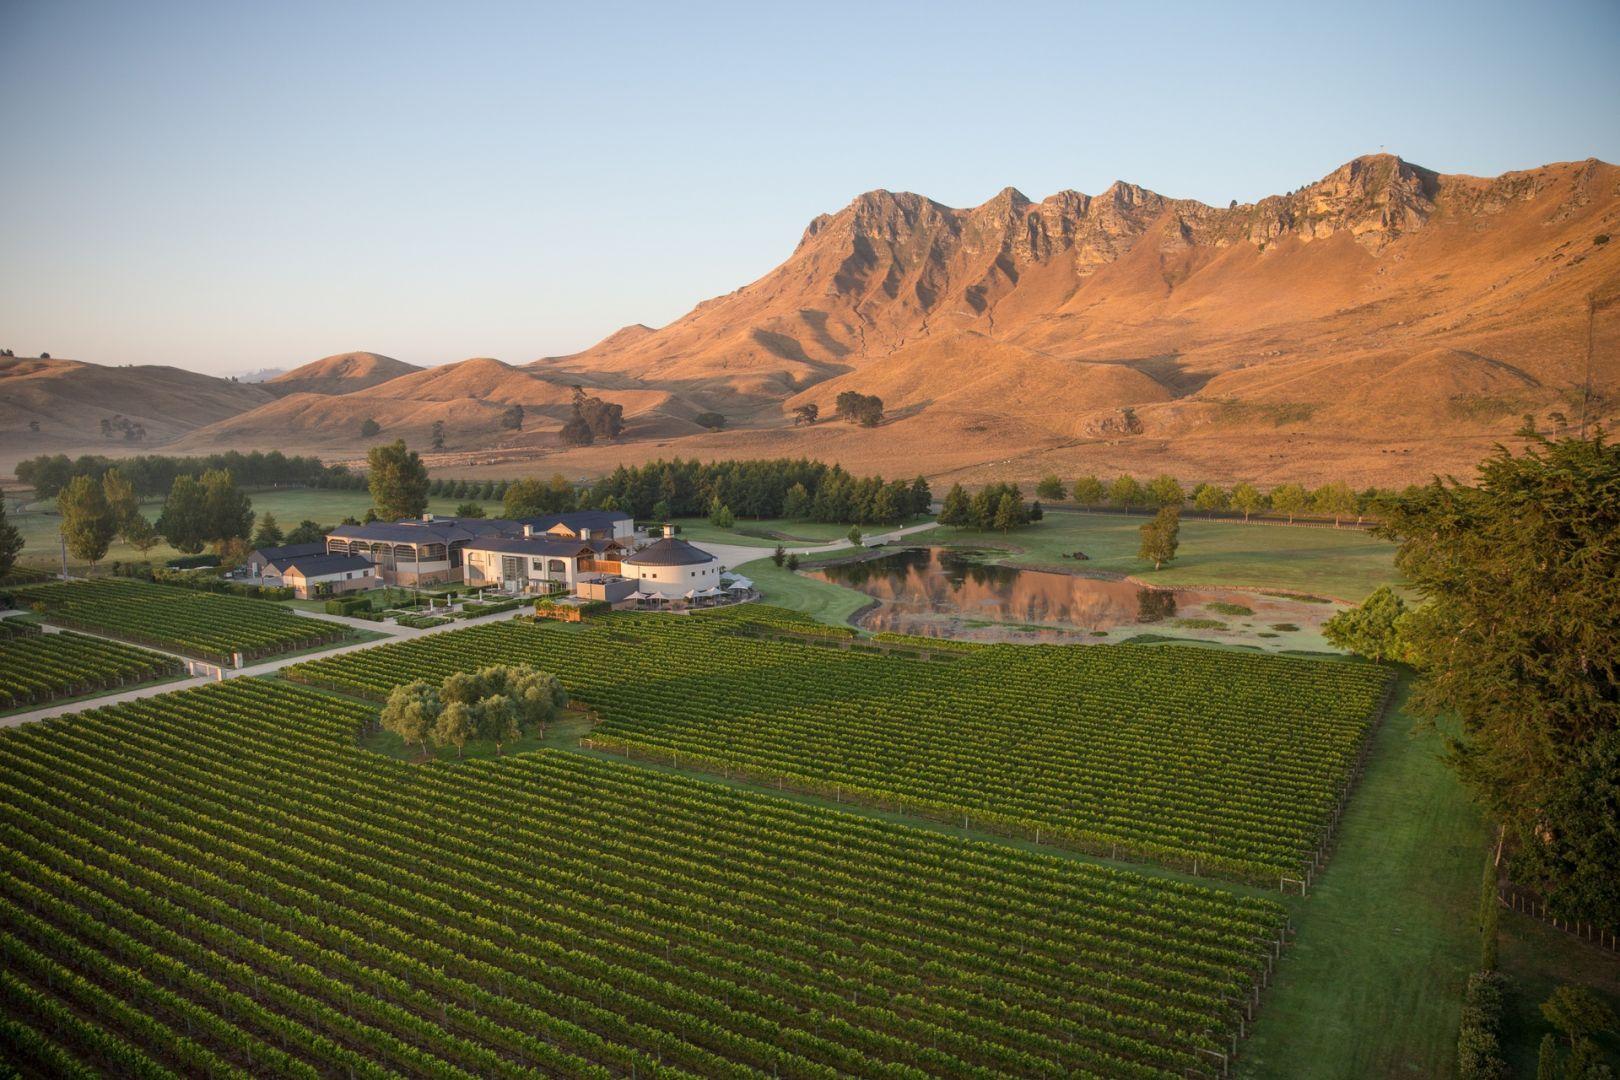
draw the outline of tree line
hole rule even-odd
[[[893,524],[927,511],[933,498],[925,478],[886,481],[880,476],[856,477],[838,466],[807,459],[729,460],[703,463],[678,459],[654,461],[641,466],[621,466],[580,492],[578,509],[620,509],[639,519],[666,520],[672,518],[711,515],[719,505],[738,518],[781,518],[843,524]]]
[[[1229,488],[1211,483],[1200,483],[1187,490],[1177,478],[1163,473],[1145,482],[1127,474],[1107,482],[1095,475],[1081,476],[1068,485],[1056,474],[1047,474],[1036,486],[1037,497],[1053,502],[1067,498],[1087,508],[1112,507],[1122,509],[1155,508],[1172,505],[1209,513],[1239,511],[1247,521],[1253,514],[1269,511],[1286,516],[1291,524],[1298,515],[1307,513],[1333,518],[1336,526],[1352,516],[1359,522],[1370,516],[1381,518],[1386,507],[1405,493],[1391,489],[1369,487],[1359,491],[1340,481],[1310,489],[1295,483],[1285,483],[1264,491],[1248,481]]]
[[[75,476],[85,476],[97,482],[114,467],[138,497],[152,497],[168,492],[177,476],[186,475],[197,478],[210,471],[229,471],[238,483],[251,487],[287,484],[318,486],[327,473],[348,475],[348,470],[340,466],[327,467],[318,457],[290,456],[274,450],[244,453],[232,451],[197,457],[158,455],[138,455],[114,459],[101,455],[84,455],[72,460],[64,454],[40,455],[20,462],[16,469],[17,479],[33,488],[37,499],[52,499],[61,493]]]

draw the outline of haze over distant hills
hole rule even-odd
[[[654,455],[744,456],[811,453],[858,468],[967,478],[1129,468],[1197,478],[1392,482],[1465,466],[1518,426],[1523,412],[1577,414],[1584,372],[1587,296],[1620,294],[1620,168],[1590,159],[1486,178],[1439,174],[1384,154],[1352,160],[1314,184],[1252,204],[1217,208],[1119,182],[1096,196],[1064,191],[1035,203],[1010,187],[979,207],[955,210],[918,195],[875,190],[810,223],[789,259],[765,276],[659,329],[631,325],[581,353],[517,367],[484,357],[425,370],[367,352],[329,357],[252,387],[160,368],[113,369],[16,360],[0,371],[0,437],[9,451],[97,441],[102,408],[149,418],[148,437],[185,451],[261,445],[342,455],[365,447],[358,428],[366,417],[425,450],[433,421],[444,421],[449,449],[512,466],[543,454],[546,468],[579,474]],[[626,433],[612,444],[562,451],[556,437],[576,384],[626,408]],[[1598,313],[1594,386],[1600,418],[1620,416],[1620,303]],[[795,428],[791,410],[814,402],[827,418],[840,390],[880,395],[890,419],[872,430],[831,422]],[[702,410],[724,413],[731,430],[709,434],[692,421]],[[512,403],[526,407],[524,430],[503,430],[499,418]],[[103,384],[123,372],[111,397],[80,392]],[[198,408],[175,408],[175,393],[196,395]]]

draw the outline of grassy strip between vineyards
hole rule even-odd
[[[240,679],[0,732],[0,1052],[26,1071],[148,1075],[253,1072],[280,1075],[588,1076],[1171,1077],[1219,1073],[1280,949],[1286,911],[1279,902],[1005,849],[553,750],[452,766],[410,766],[355,745],[375,710],[278,681]]]
[[[630,615],[605,618],[567,636],[528,622],[501,623],[294,665],[286,677],[380,699],[400,683],[499,662],[528,662],[553,673],[603,717],[589,744],[692,768],[757,780],[1118,857],[1148,858],[1181,869],[1272,884],[1313,873],[1386,693],[1387,675],[1373,667],[1184,648],[990,646],[959,651],[947,663],[877,655],[749,634],[762,619],[773,632],[795,624],[825,634],[821,626],[792,612],[750,606],[688,617]]]
[[[109,691],[184,674],[184,665],[174,658],[115,642],[71,633],[0,636],[0,711],[41,705],[59,699]]]
[[[247,661],[342,641],[349,635],[345,626],[302,617],[266,601],[125,580],[55,582],[6,588],[3,593],[17,607],[40,607],[49,621],[187,655],[228,666],[237,652]]]

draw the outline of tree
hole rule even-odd
[[[464,702],[457,701],[445,704],[437,716],[431,731],[431,738],[436,746],[452,746],[456,748],[458,758],[462,756],[465,744],[478,736],[478,720],[473,706]]]
[[[507,430],[522,430],[526,412],[521,404],[513,404],[502,413],[500,424],[501,428]]]
[[[1312,493],[1311,504],[1316,512],[1333,517],[1336,529],[1339,526],[1343,517],[1356,513],[1359,502],[1357,495],[1347,483],[1335,482],[1322,486]]]
[[[1065,499],[1066,491],[1062,481],[1056,474],[1046,474],[1038,483],[1035,489],[1036,495],[1040,498],[1052,501]]]
[[[961,483],[955,483],[951,488],[943,501],[941,510],[937,518],[938,524],[962,528],[972,525],[970,501]]]
[[[360,433],[361,437],[366,438],[376,437],[380,433],[382,429],[379,423],[373,418],[368,417],[361,423]]]
[[[1401,656],[1400,624],[1406,613],[1404,600],[1388,586],[1380,586],[1360,606],[1337,613],[1323,625],[1322,633],[1326,640],[1338,647],[1378,662],[1388,659],[1397,659]]]
[[[305,519],[285,537],[285,542],[289,544],[301,544],[323,542],[325,538],[325,530],[316,521]]]
[[[1424,603],[1405,618],[1402,637],[1421,676],[1412,703],[1425,717],[1456,717],[1461,731],[1449,740],[1448,760],[1517,841],[1518,865],[1562,917],[1601,920],[1598,899],[1581,886],[1589,880],[1620,880],[1620,844],[1582,841],[1587,812],[1607,796],[1579,793],[1576,778],[1602,766],[1602,740],[1620,728],[1620,487],[1620,449],[1599,434],[1590,439],[1533,437],[1522,455],[1501,447],[1481,465],[1475,483],[1438,478],[1391,501],[1378,535],[1400,541],[1396,567]],[[1620,777],[1611,774],[1606,784],[1620,787]]]
[[[454,513],[456,517],[471,518],[486,518],[486,512],[482,504],[477,502],[464,502],[457,505]]]
[[[1273,508],[1279,512],[1287,515],[1288,521],[1292,525],[1296,514],[1307,506],[1308,494],[1301,485],[1289,483],[1278,486],[1271,491],[1270,500]]]
[[[819,408],[816,404],[812,403],[796,407],[793,411],[794,418],[793,422],[795,426],[802,424],[812,425],[817,421],[819,414]]]
[[[1126,509],[1142,504],[1146,498],[1146,494],[1142,486],[1135,478],[1128,475],[1122,475],[1113,481],[1109,488],[1109,500],[1116,506]]]
[[[699,414],[694,417],[694,422],[700,426],[713,431],[722,430],[726,425],[727,421],[725,416],[717,412],[708,411]]]
[[[545,727],[568,702],[568,695],[557,678],[527,665],[512,665],[505,668],[504,679],[505,691],[514,708],[519,729],[544,736]]]
[[[266,512],[259,522],[253,536],[253,547],[258,548],[274,547],[285,543],[284,535],[272,513]]]
[[[559,437],[564,445],[573,446],[583,446],[590,445],[594,442],[595,436],[588,422],[576,414],[562,428],[559,433]]]
[[[417,453],[408,449],[402,439],[393,443],[372,447],[368,453],[367,477],[370,494],[379,517],[385,520],[420,517],[427,509],[429,483],[426,469]]]
[[[435,420],[432,425],[431,432],[431,448],[436,451],[442,451],[445,446],[445,424],[443,420]]]
[[[1039,501],[1036,500],[1031,502],[1027,510],[1026,517],[1026,522],[1031,523],[1041,521],[1044,517],[1044,511]]]
[[[858,525],[852,525],[847,534],[847,539],[853,546],[860,547],[862,544],[862,533]]]
[[[1071,493],[1077,503],[1091,509],[1103,501],[1105,494],[1104,487],[1099,478],[1094,475],[1086,475],[1080,477],[1073,482]]]
[[[76,558],[90,562],[93,566],[104,557],[117,530],[115,521],[106,500],[103,485],[90,475],[74,476],[58,497],[57,506],[61,519],[60,530],[69,552]]]
[[[881,423],[884,417],[882,399],[874,395],[866,395],[852,390],[841,392],[838,396],[835,403],[836,414],[840,417],[867,427],[875,426]]]
[[[1536,1080],[1558,1080],[1558,1068],[1559,1048],[1557,1039],[1552,1033],[1548,1033],[1543,1036],[1539,1047],[1536,1074]]]
[[[793,520],[802,520],[810,517],[812,510],[812,499],[808,491],[802,483],[796,483],[786,491],[783,501],[782,510],[783,517]]]
[[[734,516],[729,506],[723,503],[717,494],[711,499],[708,509],[708,522],[716,528],[729,529],[735,524]]]
[[[1185,500],[1184,490],[1175,478],[1166,474],[1160,474],[1151,480],[1146,489],[1149,502],[1153,505],[1161,507],[1168,506],[1181,506]]]
[[[786,550],[783,545],[779,544],[774,548],[771,558],[774,564],[778,567],[783,566],[786,556]]]
[[[0,498],[0,579],[10,573],[15,564],[16,558],[23,548],[25,542],[20,531],[8,521],[3,495]]]
[[[101,480],[103,491],[116,533],[124,534],[139,515],[139,500],[133,484],[126,479],[119,468],[107,469]]]
[[[1215,512],[1224,509],[1228,506],[1229,498],[1227,492],[1218,485],[1202,483],[1193,491],[1193,504],[1195,508],[1204,511],[1207,515],[1211,515]]]
[[[1526,881],[1556,884],[1554,911],[1611,926],[1620,925],[1620,812],[1620,731],[1610,730],[1582,748],[1546,787],[1539,813],[1544,826],[1537,835],[1538,843],[1520,851],[1515,861],[1515,874]]]
[[[916,516],[925,515],[930,511],[932,503],[932,495],[930,487],[925,477],[919,474],[913,481],[910,488],[910,516]]]
[[[379,716],[382,728],[398,735],[408,744],[420,745],[424,758],[428,752],[428,739],[433,731],[441,710],[439,695],[433,686],[425,680],[418,680],[393,687]]]
[[[992,527],[1005,533],[1023,523],[1023,516],[1021,504],[1009,491],[1000,495],[991,523]]]
[[[1180,507],[1175,505],[1166,505],[1159,509],[1152,520],[1143,525],[1139,530],[1142,538],[1138,557],[1153,562],[1156,571],[1164,564],[1174,559],[1179,545],[1179,531]]]
[[[495,744],[497,756],[502,754],[504,745],[520,737],[519,714],[516,704],[510,696],[504,693],[494,693],[480,700],[474,710],[476,732],[478,738]]]
[[[788,571],[797,571],[800,564],[798,553],[789,553],[785,564]]]
[[[203,494],[203,538],[222,551],[226,544],[234,540],[246,540],[251,532],[255,515],[251,508],[251,500],[237,485],[231,471],[223,469],[214,469],[203,473],[200,482]]]
[[[1569,1039],[1572,1050],[1584,1039],[1607,1033],[1615,1028],[1618,1019],[1612,1009],[1587,988],[1570,985],[1560,985],[1540,1007],[1543,1015],[1550,1024]]]
[[[1242,511],[1246,523],[1249,519],[1252,513],[1264,508],[1266,501],[1265,496],[1252,484],[1243,481],[1233,488],[1230,496],[1232,504]]]
[[[194,475],[182,474],[175,477],[156,525],[157,530],[164,536],[172,547],[184,554],[195,554],[201,551],[206,541],[206,497],[202,485]]]

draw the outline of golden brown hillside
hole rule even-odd
[[[326,357],[301,366],[269,380],[267,385],[275,392],[283,394],[301,393],[344,394],[369,387],[421,369],[414,365],[372,352],[349,352]]]

